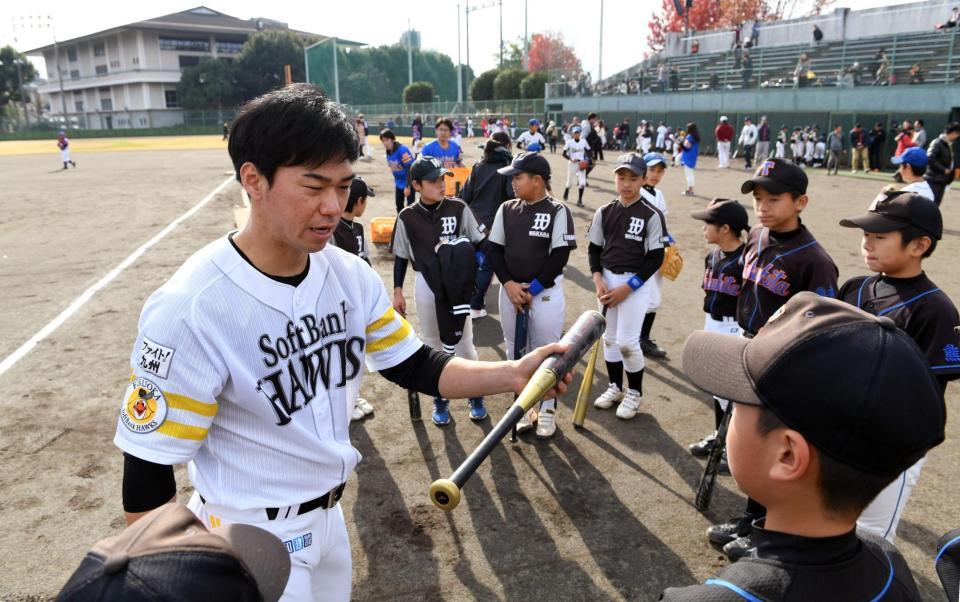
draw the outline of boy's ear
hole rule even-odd
[[[931,246],[932,244],[932,240],[930,236],[923,235],[913,239],[906,246],[910,255],[916,257],[922,257]]]
[[[417,192],[421,192],[421,186],[419,181],[415,180],[410,181],[412,189]]]
[[[809,201],[808,195],[804,194],[796,198],[794,201],[798,212],[802,212],[806,207]]]
[[[775,439],[775,443],[777,447],[775,462],[771,465],[769,475],[772,480],[783,482],[798,481],[807,477],[811,469],[816,467],[813,448],[801,434],[793,429],[785,428],[776,431],[767,436]]]

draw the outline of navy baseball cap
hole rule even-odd
[[[356,200],[363,197],[371,197],[376,196],[374,189],[369,186],[360,176],[356,176],[351,183],[349,194],[349,200],[355,201]]]
[[[858,216],[840,220],[839,224],[844,227],[861,229],[871,233],[882,233],[895,231],[910,226],[914,226],[926,232],[937,240],[941,240],[943,228],[942,215],[937,205],[927,198],[913,192],[901,191],[884,191],[873,200],[867,212]]]
[[[711,223],[722,225],[728,225],[733,229],[738,231],[749,229],[749,221],[747,212],[744,206],[735,200],[722,198],[715,198],[709,202],[704,210],[691,212],[691,216],[695,219]]]
[[[420,155],[410,167],[410,173],[409,177],[411,181],[431,181],[439,179],[444,176],[452,175],[452,171],[446,170],[439,159],[430,156]]]
[[[847,303],[806,291],[797,293],[772,316],[753,339],[733,337],[726,334],[696,331],[687,338],[682,355],[683,370],[696,386],[716,396],[743,404],[768,408],[789,428],[798,432],[822,453],[845,465],[872,474],[890,477],[898,475],[943,441],[946,414],[940,387],[930,370],[926,357],[909,335],[898,329],[889,317],[872,315]]]
[[[648,169],[656,165],[660,164],[667,165],[667,161],[664,155],[660,153],[654,152],[649,152],[644,155],[643,159]]]
[[[803,169],[782,159],[775,158],[766,160],[758,167],[753,178],[743,183],[740,190],[744,194],[751,193],[755,187],[761,187],[768,192],[773,195],[789,192],[799,195],[807,194],[808,178]]]
[[[251,525],[229,523],[210,532],[186,506],[170,503],[149,512],[116,536],[104,539],[94,544],[56,598],[66,602],[81,602],[122,600],[132,602],[163,600],[225,600],[274,602],[281,597],[287,584],[291,566],[289,553],[283,542],[271,533]]]
[[[613,170],[615,174],[622,169],[626,169],[640,176],[645,176],[647,171],[647,165],[644,159],[640,154],[631,152],[620,155],[617,159]]]
[[[921,147],[912,147],[907,149],[901,155],[890,158],[893,165],[899,165],[905,163],[918,168],[926,167],[928,163],[928,155]]]
[[[528,173],[532,175],[539,175],[546,180],[550,179],[551,171],[549,163],[543,156],[535,152],[524,151],[519,153],[514,157],[510,166],[500,168],[496,171],[503,175],[512,176],[521,173]]]
[[[541,123],[538,119],[534,118],[529,120],[528,125],[533,126],[539,126]]]

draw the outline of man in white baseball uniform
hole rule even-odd
[[[576,180],[578,187],[578,196],[577,207],[583,207],[582,202],[586,180],[586,168],[581,166],[581,162],[588,162],[588,145],[581,135],[582,131],[580,125],[570,127],[571,137],[564,146],[562,154],[568,161],[568,173],[563,198],[564,202],[568,200],[571,183]]]
[[[559,345],[546,346],[515,362],[476,362],[453,358],[422,345],[407,322],[394,311],[380,277],[360,258],[328,245],[345,206],[358,156],[357,133],[341,109],[310,85],[296,83],[247,102],[232,125],[229,151],[240,183],[252,200],[251,216],[243,230],[218,239],[196,253],[145,302],[131,359],[133,371],[121,408],[114,441],[124,451],[123,502],[128,524],[177,496],[172,465],[186,463],[195,491],[188,506],[211,530],[233,523],[255,524],[280,538],[290,554],[292,567],[282,601],[349,600],[352,576],[350,548],[343,513],[338,505],[346,480],[361,458],[348,439],[350,413],[366,365],[403,387],[457,398],[520,390],[539,363]]]

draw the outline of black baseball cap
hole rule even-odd
[[[735,230],[745,230],[749,228],[749,221],[747,212],[744,206],[735,200],[722,198],[715,198],[709,202],[704,210],[691,212],[691,216],[695,219],[722,225],[726,224]]]
[[[421,154],[410,167],[409,177],[411,181],[421,181],[425,180],[430,181],[437,180],[444,176],[451,175],[453,173],[445,168],[440,160],[434,157],[426,156]]]
[[[647,171],[647,165],[643,155],[631,152],[620,155],[617,159],[613,171],[615,173],[622,169],[626,169],[640,176],[645,176]]]
[[[371,197],[375,196],[375,192],[360,176],[356,176],[352,182],[350,187],[348,205],[350,201],[355,201],[360,198],[365,197]]]
[[[682,353],[682,369],[695,385],[718,397],[769,409],[788,427],[799,432],[821,452],[843,464],[874,475],[896,476],[924,456],[927,451],[944,440],[945,410],[940,387],[930,371],[927,360],[914,341],[887,316],[877,317],[842,301],[806,292],[798,293],[776,312],[752,340],[699,330],[689,335]]]
[[[281,597],[288,581],[291,566],[289,554],[284,544],[274,535],[260,528],[243,524],[224,525],[211,532],[183,505],[170,503],[154,510],[142,517],[117,536],[104,539],[94,544],[56,599],[66,602],[118,601],[131,602],[166,600],[222,600],[275,602]]]
[[[780,194],[786,192],[791,192],[798,195],[806,194],[808,179],[803,169],[782,159],[775,158],[766,160],[759,165],[753,178],[743,183],[740,191],[745,194],[752,192],[757,185],[772,194]]]
[[[514,157],[510,166],[503,167],[496,170],[503,175],[512,176],[521,173],[527,173],[533,175],[539,175],[546,180],[550,179],[551,171],[549,163],[546,158],[536,152],[525,151],[519,153]]]
[[[928,233],[937,240],[941,239],[943,230],[942,215],[937,205],[927,198],[913,192],[899,191],[884,191],[873,200],[867,212],[858,216],[840,220],[840,226],[851,228],[860,228],[867,232],[876,233],[892,232],[910,226],[914,226]]]

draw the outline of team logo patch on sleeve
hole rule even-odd
[[[146,378],[138,377],[132,381],[126,392],[120,415],[120,419],[126,428],[135,433],[148,433],[157,430],[165,421],[168,409],[166,400],[158,386]]]
[[[174,353],[174,349],[159,344],[152,341],[146,337],[143,337],[139,351],[139,357],[138,362],[141,369],[164,379],[168,377],[169,370],[172,359]]]

